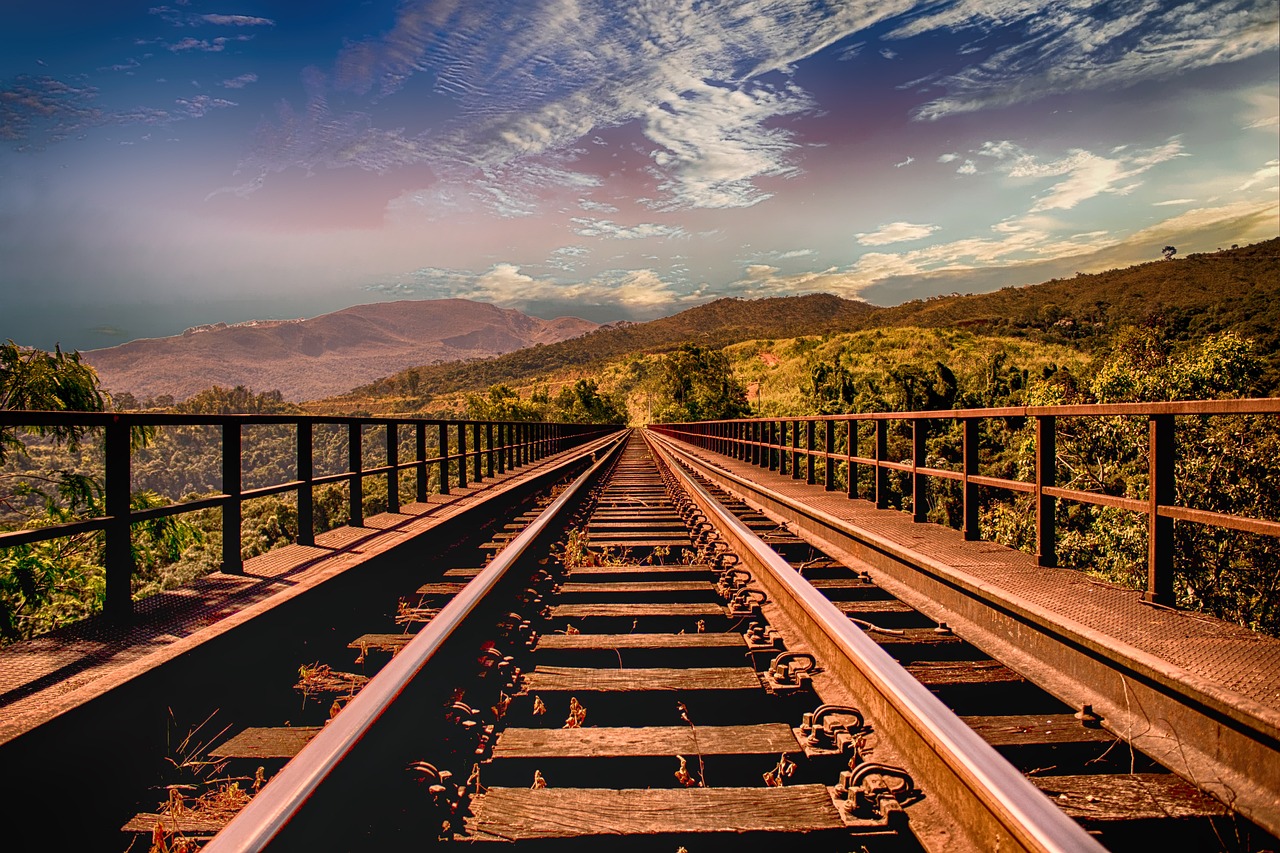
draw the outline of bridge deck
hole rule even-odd
[[[850,500],[840,491],[826,491],[821,484],[811,485],[800,479],[681,443],[682,448],[711,464],[762,485],[916,555],[925,562],[943,566],[969,583],[979,585],[991,596],[1027,604],[1084,628],[1095,642],[1110,648],[1130,647],[1193,677],[1199,688],[1216,695],[1222,701],[1276,725],[1280,718],[1280,640],[1198,613],[1155,606],[1141,601],[1141,592],[1100,581],[1077,570],[1040,567],[1032,555],[992,542],[965,541],[960,532],[935,524],[914,524],[907,512],[876,509],[870,500]]]
[[[128,625],[114,625],[96,616],[30,640],[0,648],[0,745],[55,715],[100,694],[112,685],[174,655],[194,641],[193,635],[214,625],[227,627],[268,599],[307,589],[425,532],[500,491],[532,477],[562,457],[555,456],[460,487],[455,484],[448,495],[430,494],[426,502],[403,505],[400,514],[385,513],[366,518],[364,528],[342,527],[316,535],[316,546],[288,545],[246,561],[243,575],[211,574],[183,586],[135,602],[134,621]]]

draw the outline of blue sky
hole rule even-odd
[[[352,304],[406,298],[467,297],[547,315],[574,314],[600,320],[659,317],[721,296],[759,297],[825,291],[886,305],[939,293],[981,291],[1155,259],[1168,243],[1184,254],[1277,236],[1280,5],[1274,0],[873,1],[483,0],[349,4],[173,0],[168,5],[20,1],[6,5],[0,51],[0,336],[30,345],[93,348],[216,321],[312,316]]]

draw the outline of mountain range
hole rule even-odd
[[[486,358],[541,344],[551,344],[595,331],[599,324],[570,316],[545,321],[517,311],[462,299],[412,300],[360,305],[309,319],[260,321],[194,327],[177,336],[139,340],[82,354],[98,372],[103,387],[115,393],[129,392],[140,400],[168,395],[180,401],[214,384],[229,387],[244,385],[257,390],[279,390],[287,400],[306,400],[335,395],[407,367]]]

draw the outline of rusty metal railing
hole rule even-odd
[[[103,613],[112,619],[127,619],[132,613],[131,583],[134,571],[131,528],[136,523],[213,508],[222,510],[222,573],[243,573],[241,554],[242,507],[245,501],[289,492],[296,494],[300,545],[315,544],[313,488],[342,482],[348,485],[348,526],[364,527],[364,480],[372,476],[386,477],[388,512],[400,512],[400,472],[416,474],[416,501],[427,501],[434,469],[436,492],[447,495],[453,483],[462,488],[588,441],[618,427],[562,423],[427,420],[412,418],[267,415],[190,415],[24,411],[0,411],[0,428],[69,427],[103,431],[103,515],[55,525],[0,533],[0,549],[103,530],[106,585]],[[132,460],[131,431],[148,427],[219,427],[220,431],[221,493],[148,509],[131,509]],[[292,426],[296,431],[296,479],[250,489],[243,488],[243,427],[251,425]],[[347,462],[345,471],[317,476],[314,465],[314,428],[323,424],[347,428]],[[366,429],[381,427],[385,438],[385,464],[365,467]],[[413,435],[414,459],[401,462],[400,428],[407,428]]]
[[[961,530],[966,540],[979,540],[979,487],[989,487],[1032,496],[1036,512],[1036,555],[1040,566],[1058,566],[1056,518],[1059,500],[1123,509],[1148,516],[1147,601],[1173,605],[1174,544],[1173,522],[1177,520],[1270,536],[1280,536],[1279,521],[1176,505],[1174,476],[1177,449],[1176,419],[1183,416],[1280,415],[1280,398],[1246,399],[1154,403],[1042,406],[760,418],[651,425],[651,429],[702,448],[815,484],[820,462],[825,490],[835,490],[841,468],[849,498],[863,497],[861,469],[870,469],[869,499],[880,509],[889,507],[889,473],[897,471],[909,477],[913,521],[927,522],[927,491],[930,478],[960,483],[963,503]],[[1147,500],[1061,487],[1057,483],[1057,419],[1069,417],[1139,417],[1148,419],[1147,475],[1149,479]],[[1035,435],[1034,480],[1022,480],[983,475],[979,468],[979,428],[984,419],[1033,419]],[[958,471],[926,465],[926,442],[932,424],[958,421],[962,426],[962,458]],[[908,424],[911,444],[909,459],[889,459],[889,424],[896,421]],[[860,451],[864,424],[870,424],[870,456]]]

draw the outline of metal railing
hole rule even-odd
[[[103,431],[103,515],[66,523],[0,533],[0,549],[99,531],[104,533],[105,596],[103,610],[110,619],[127,619],[132,613],[131,584],[134,572],[131,526],[138,523],[217,507],[222,512],[222,573],[242,574],[241,533],[244,501],[285,493],[297,495],[298,544],[315,545],[314,488],[332,483],[348,485],[348,526],[364,527],[364,481],[377,475],[386,478],[387,512],[400,512],[400,473],[416,474],[415,500],[427,501],[434,468],[436,492],[447,495],[453,483],[461,488],[583,443],[617,427],[590,424],[429,420],[409,418],[270,415],[190,415],[24,411],[0,411],[0,428],[57,427]],[[213,427],[220,428],[221,493],[147,509],[132,509],[132,435],[136,430],[161,427]],[[295,479],[255,488],[243,489],[243,427],[253,425],[292,426],[296,431]],[[316,476],[314,461],[314,433],[316,425],[336,425],[347,429],[347,462],[345,471]],[[381,427],[385,435],[385,464],[365,468],[366,427]],[[413,434],[414,459],[401,462],[401,427]]]
[[[845,488],[850,499],[863,497],[861,469],[870,469],[869,497],[879,509],[889,508],[891,471],[907,475],[914,522],[927,522],[927,491],[930,478],[960,483],[963,505],[961,530],[966,540],[979,540],[979,487],[995,488],[1031,496],[1035,508],[1037,561],[1046,568],[1058,566],[1056,517],[1059,500],[1117,508],[1147,515],[1148,522],[1147,601],[1174,604],[1174,520],[1280,537],[1280,522],[1176,505],[1175,462],[1178,452],[1175,419],[1180,416],[1280,415],[1280,398],[1153,403],[1040,406],[746,419],[651,425],[651,429],[702,448],[815,484],[820,464],[824,489],[835,490],[839,471],[843,468]],[[1057,486],[1057,418],[1136,417],[1148,419],[1147,478],[1147,500]],[[1021,480],[984,475],[979,472],[980,425],[991,419],[1030,419],[1034,421],[1034,480]],[[957,421],[962,427],[962,455],[958,471],[927,465],[926,444],[932,424]],[[889,425],[896,421],[908,425],[911,449],[908,459],[889,459]],[[864,431],[869,432],[870,456],[861,452]]]

